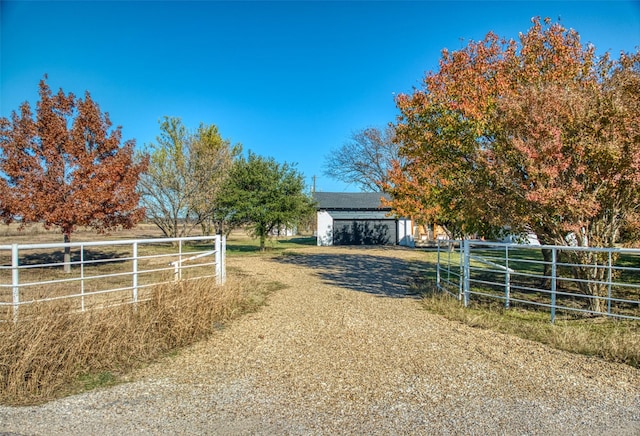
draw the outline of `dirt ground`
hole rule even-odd
[[[563,352],[533,342],[461,325],[425,311],[407,284],[423,269],[431,267],[418,251],[396,248],[303,247],[283,254],[228,257],[229,275],[245,275],[284,285],[270,296],[267,306],[224,327],[211,338],[133,374],[129,383],[52,402],[41,406],[17,408],[0,407],[0,432],[23,434],[501,434],[640,434],[640,371],[627,366]]]

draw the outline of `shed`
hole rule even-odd
[[[398,245],[413,246],[412,227],[411,220],[391,216],[391,208],[382,204],[382,198],[391,199],[387,194],[377,193],[345,193],[317,192],[313,194],[317,205],[317,244],[322,246],[335,245]]]

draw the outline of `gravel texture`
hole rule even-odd
[[[585,434],[640,435],[640,371],[627,366],[558,351],[530,341],[465,326],[424,311],[415,297],[407,294],[409,280],[417,269],[428,267],[420,261],[420,252],[405,249],[310,247],[285,256],[228,258],[230,273],[241,273],[288,285],[269,297],[267,307],[233,322],[210,338],[132,375],[129,383],[66,398],[35,407],[0,407],[0,433],[19,434],[487,434]]]

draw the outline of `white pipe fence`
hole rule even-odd
[[[513,306],[549,310],[551,322],[555,321],[557,312],[627,319],[640,319],[640,249],[608,248],[511,244],[471,240],[457,241],[438,241],[436,281],[438,289],[448,293],[468,305],[472,299],[480,301],[501,300],[507,309]],[[545,261],[543,250],[548,254]]]
[[[213,277],[219,285],[225,282],[226,276],[225,258],[226,238],[217,235],[208,237],[196,237],[37,244],[22,244],[0,245],[0,320],[11,318],[16,321],[20,312],[37,302],[67,301],[70,309],[79,311],[121,304],[135,303],[147,300],[152,287],[180,280],[193,280]],[[65,272],[64,249],[71,251],[70,272]]]

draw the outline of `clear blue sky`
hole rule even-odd
[[[550,17],[579,32],[584,43],[592,42],[600,52],[634,51],[640,44],[640,1],[502,2],[364,2],[290,2],[54,1],[1,1],[0,116],[8,116],[24,101],[37,102],[37,84],[46,72],[50,87],[81,95],[88,90],[103,110],[109,113],[113,124],[123,126],[123,139],[136,139],[138,148],[154,142],[159,132],[158,120],[165,115],[181,117],[188,128],[196,128],[200,122],[217,125],[223,137],[243,144],[245,149],[281,162],[297,163],[309,186],[316,174],[318,191],[355,191],[355,187],[333,181],[322,174],[323,163],[330,150],[344,144],[352,132],[370,126],[384,126],[396,118],[393,93],[411,92],[427,71],[436,69],[442,48],[459,49],[471,39],[478,40],[491,30],[504,37],[515,38],[530,27],[532,16]]]

